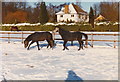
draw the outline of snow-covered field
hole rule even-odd
[[[67,47],[71,50],[67,50],[63,51],[62,48],[62,42],[58,41],[56,46],[53,50],[51,49],[47,49],[46,46],[46,42],[44,41],[45,42],[40,42],[41,50],[38,51],[37,48],[36,44],[33,44],[30,49],[31,50],[26,50],[21,42],[13,42],[9,43],[5,42],[0,42],[0,47],[2,47],[0,58],[2,61],[2,67],[0,79],[2,79],[2,75],[3,76],[8,80],[67,80],[79,80],[80,78],[84,80],[118,80],[118,48],[109,47],[105,46],[97,46],[96,44],[96,47],[92,48],[89,46],[88,48],[84,48],[84,50],[77,51],[78,47],[77,43],[73,46],[69,46]],[[76,76],[75,74],[76,72]]]
[[[76,41],[74,42],[74,46],[70,46],[70,42],[67,43],[67,45],[70,50],[67,50],[63,51],[63,41],[55,41],[57,45],[56,46],[52,51],[52,49],[48,49],[46,48],[47,44],[47,42],[45,41],[38,42],[40,43],[41,50],[38,51],[37,48],[36,43],[32,44],[30,50],[25,49],[23,43],[22,45],[21,40],[11,39],[11,42],[9,43],[8,44],[7,39],[0,39],[0,80],[4,79],[3,78],[3,76],[8,80],[72,80],[81,80],[79,79],[86,80],[118,80],[118,44],[116,44],[117,48],[113,48],[113,42],[94,42],[94,48],[92,48],[89,46],[83,50],[78,51],[78,42]],[[92,38],[99,40],[118,40],[118,37],[110,36],[95,36]],[[117,34],[117,32],[92,32],[95,33],[99,33],[108,34],[110,33]],[[20,36],[22,35],[14,35],[13,33],[12,37]],[[24,35],[24,37],[27,37],[29,35]],[[0,35],[1,36],[8,36],[6,35]],[[60,37],[58,34],[56,37]],[[92,36],[89,36],[89,40],[91,37]]]

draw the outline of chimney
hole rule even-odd
[[[65,14],[69,13],[69,5],[65,5],[65,9],[64,10]]]

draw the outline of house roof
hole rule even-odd
[[[106,18],[101,15],[100,15],[94,20],[96,21],[101,20],[99,21],[104,20],[106,20],[104,19]]]
[[[86,12],[77,5],[76,5],[72,3],[73,6],[77,13],[88,13]]]
[[[70,13],[70,5],[72,5],[75,10],[78,14],[87,14],[87,12],[86,12],[77,5],[76,5],[72,3],[73,4],[68,5],[64,5],[64,9],[63,7],[62,10],[59,12],[55,14],[66,14]]]

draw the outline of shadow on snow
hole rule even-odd
[[[69,70],[68,73],[67,80],[66,78],[65,82],[83,82],[83,79],[76,74],[73,70]]]

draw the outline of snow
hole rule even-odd
[[[47,23],[44,25],[56,25],[53,23]]]
[[[113,48],[113,42],[92,42],[94,43],[94,47],[92,48],[89,46],[83,50],[78,51],[78,46],[79,46],[77,41],[74,41],[74,46],[70,46],[70,42],[67,43],[69,50],[67,50],[63,51],[63,41],[61,41],[55,40],[56,45],[57,44],[53,50],[49,48],[47,49],[46,47],[48,42],[44,41],[39,42],[41,48],[42,49],[38,51],[37,48],[36,43],[32,44],[30,48],[30,50],[25,49],[23,43],[22,45],[21,40],[13,39],[12,38],[9,44],[7,41],[7,39],[0,39],[0,80],[4,79],[3,78],[3,76],[8,80],[72,80],[118,80],[118,42],[116,45],[117,47],[115,48]],[[105,40],[118,40],[118,37],[116,36],[94,36],[94,39]],[[118,34],[118,32],[85,32],[83,33],[104,34]],[[17,36],[21,37],[21,34],[13,34],[9,36],[16,37]],[[24,32],[28,32],[32,33],[35,31],[22,31]],[[60,35],[56,35],[55,37],[60,39]],[[7,34],[2,34],[4,35],[0,35],[1,36],[8,36]],[[25,34],[24,37],[27,37],[28,35],[29,34]],[[90,34],[89,39],[91,39],[91,35]]]
[[[42,25],[40,23],[30,24],[32,23],[20,23],[16,24],[0,24],[3,26],[35,26]],[[64,22],[52,23],[49,22],[44,25],[54,25],[52,26],[61,25],[81,25],[81,24],[73,23],[66,23]],[[95,21],[95,25],[109,25],[111,23],[109,22],[102,22],[96,23]],[[118,25],[120,23],[116,22],[114,23],[112,24],[114,25]],[[88,24],[83,24],[84,25],[90,25]]]
[[[15,24],[2,24],[2,26],[15,26]]]
[[[16,26],[21,26],[30,25],[30,23],[20,23],[16,24]]]
[[[105,22],[101,22],[97,23],[94,23],[99,26],[100,25],[109,25],[109,23]]]
[[[56,41],[57,45],[56,46],[53,50],[49,48],[48,49],[46,48],[47,44],[46,41],[43,41],[39,42],[41,47],[42,47],[41,50],[38,51],[35,43],[31,45],[30,50],[25,49],[23,44],[20,42],[14,42],[8,43],[4,41],[3,43],[1,40],[0,45],[1,48],[2,46],[2,50],[0,60],[2,57],[2,72],[1,70],[2,75],[1,76],[0,74],[0,79],[2,79],[2,76],[3,74],[7,80],[72,80],[79,80],[77,79],[86,80],[118,80],[118,48],[109,47],[103,46],[97,46],[93,48],[89,47],[79,51],[77,50],[78,48],[78,44],[73,46],[70,46],[69,43],[67,45],[69,49],[69,50],[62,51],[63,47],[62,44],[64,43],[61,41]]]
[[[39,23],[31,24],[29,23],[20,23],[16,24],[2,24],[2,26],[36,26],[41,24]]]
[[[116,25],[120,24],[120,23],[116,22],[112,25]]]
[[[60,22],[55,25],[67,25],[67,24],[63,22]]]
[[[68,23],[70,24],[66,24],[69,25],[76,25],[76,23]]]

